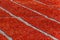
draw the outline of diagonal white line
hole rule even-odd
[[[33,0],[36,2],[40,4],[45,5],[51,8],[54,8],[55,5],[49,5],[44,3],[37,0]],[[60,8],[55,8],[58,10],[60,10]]]
[[[46,4],[37,0],[32,0],[35,1],[39,3],[47,6],[50,6]]]
[[[39,29],[34,26],[33,26],[24,20],[20,17],[15,16],[15,15],[7,10],[0,6],[0,10],[1,9],[11,16],[22,22],[26,25],[29,26],[34,29],[42,33],[47,36],[48,36],[54,40],[58,40],[58,39],[51,35]]]
[[[7,35],[4,31],[0,30],[0,34],[4,35],[8,40],[14,40],[12,38]]]
[[[48,17],[48,16],[41,13],[28,7],[18,3],[13,1],[13,0],[10,1],[18,5],[23,7],[24,8],[25,8],[33,12],[42,16],[46,18],[59,24],[60,24],[60,22],[55,19]]]

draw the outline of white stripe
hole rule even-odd
[[[40,4],[46,5],[47,6],[51,8],[54,8],[55,5],[49,5],[39,1],[37,0],[33,0],[36,2]],[[55,8],[58,10],[60,10],[60,8]],[[57,4],[56,6],[58,6]]]
[[[1,34],[7,38],[9,40],[14,40],[12,38],[7,35],[4,31],[0,30],[0,34]]]
[[[60,24],[60,22],[55,19],[48,17],[48,16],[41,13],[28,7],[18,3],[13,1],[13,0],[10,1],[16,4],[25,8],[31,11],[36,13],[37,14],[38,14],[46,18],[59,24]]]
[[[39,3],[44,5],[48,6],[50,6],[42,2],[35,0],[33,0]]]
[[[34,29],[46,35],[47,36],[51,37],[53,40],[58,40],[58,39],[51,35],[35,27],[30,24],[24,20],[20,17],[18,17],[14,15],[10,12],[2,7],[0,7],[0,9],[1,9],[7,13],[8,14],[20,21],[24,23],[25,25],[29,26]]]

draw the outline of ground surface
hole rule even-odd
[[[60,40],[60,1],[59,3],[60,0],[53,0],[55,1],[49,0],[50,1],[46,0],[47,1],[43,0],[0,0],[0,40]]]

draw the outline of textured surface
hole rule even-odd
[[[0,40],[7,40],[7,39],[4,35],[0,34]]]
[[[1,36],[0,34],[1,39],[0,40],[60,40],[60,17],[59,13],[60,15],[60,11],[59,8],[58,10],[59,6],[52,6],[49,4],[56,5],[54,4],[59,5],[60,4],[59,0],[52,1],[50,0],[48,2],[43,0],[0,0],[0,29],[1,31],[0,32]]]

